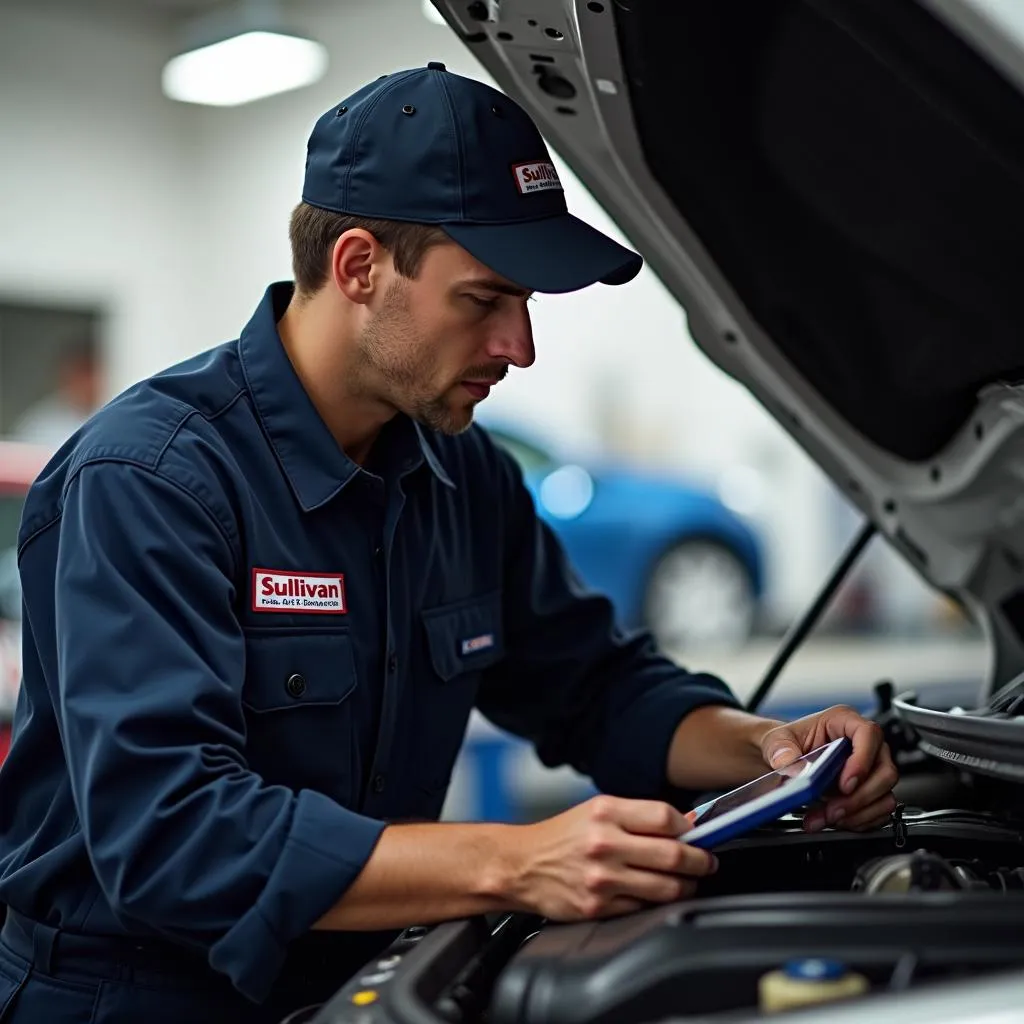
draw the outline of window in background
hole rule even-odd
[[[24,303],[0,302],[0,437],[36,442],[55,448],[99,406],[102,395],[103,363],[100,341],[101,317],[97,310],[49,307]]]

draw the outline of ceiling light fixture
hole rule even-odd
[[[180,102],[226,107],[239,105],[313,84],[325,74],[328,62],[326,50],[320,43],[285,29],[276,3],[271,0],[248,0],[232,10],[198,19],[186,27],[187,40],[181,52],[166,64],[161,78],[165,96]]]

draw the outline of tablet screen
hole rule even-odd
[[[831,746],[825,745],[798,759],[786,767],[769,773],[716,799],[697,806],[686,815],[688,821],[693,825],[703,825],[722,815],[783,787],[791,780],[812,770],[813,766]]]

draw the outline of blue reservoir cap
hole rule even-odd
[[[789,961],[785,964],[783,969],[786,976],[794,980],[811,981],[832,981],[843,977],[847,971],[846,965],[840,961],[836,960],[819,958],[808,958]]]

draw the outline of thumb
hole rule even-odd
[[[763,751],[765,760],[774,770],[784,767],[803,755],[802,748],[794,734],[788,729],[775,730],[766,737]]]

